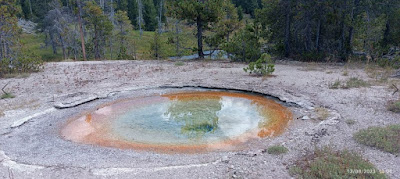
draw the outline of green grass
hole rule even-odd
[[[361,130],[353,135],[354,139],[358,142],[367,146],[373,147],[383,151],[388,152],[394,154],[398,154],[400,151],[400,125],[390,125],[392,126],[382,127],[372,127],[365,129]]]
[[[145,31],[141,38],[139,31],[132,31],[129,40],[136,44],[137,54],[139,59],[155,59],[152,54],[151,49],[151,44],[154,43],[154,38],[155,32],[151,32]],[[184,31],[180,37],[182,55],[190,55],[194,53],[191,49],[196,46],[196,37],[192,33],[191,29],[187,27]],[[168,39],[173,37],[174,34],[171,32],[167,32],[160,35],[161,51],[161,56],[164,58],[175,56],[177,56],[175,44],[168,44]],[[188,49],[183,50],[182,47],[186,48]],[[115,49],[116,50],[118,49],[118,45]]]
[[[329,85],[329,88],[332,89],[337,89],[341,88],[341,82],[339,79],[337,80],[333,83]]]
[[[186,64],[183,62],[177,62],[176,61],[175,66],[184,66]]]
[[[349,74],[348,70],[346,69],[347,70],[343,71],[342,75],[344,76],[348,76]]]
[[[351,119],[347,120],[344,122],[348,125],[352,125],[356,124],[356,121]]]
[[[272,146],[267,149],[268,154],[277,155],[279,155],[287,153],[289,151],[286,147],[278,145],[276,146]]]
[[[400,100],[396,101],[394,101],[390,102],[388,106],[388,110],[396,113],[400,113]]]
[[[354,77],[346,81],[345,86],[343,88],[347,89],[351,88],[355,88],[368,87],[369,85],[368,83],[361,79]]]
[[[369,83],[363,80],[356,77],[353,77],[345,81],[343,81],[339,80],[339,79],[334,82],[330,84],[329,83],[329,88],[332,89],[349,89],[354,88],[369,87],[370,85]]]
[[[0,99],[8,99],[15,98],[15,96],[13,94],[9,93],[4,93],[4,94],[0,96]]]
[[[295,164],[289,168],[289,172],[293,177],[298,178],[310,179],[331,178],[388,178],[383,174],[369,162],[363,159],[362,156],[356,153],[348,151],[335,151],[329,148],[325,148],[323,149],[318,149],[313,152],[311,152],[295,162]]]
[[[38,55],[41,56],[44,61],[61,61],[63,57],[62,56],[62,52],[60,48],[58,49],[58,53],[57,55],[53,54],[51,47],[52,46],[45,47],[45,36],[42,34],[35,34],[37,35],[29,34],[22,34],[20,39],[23,46],[23,50],[29,52],[34,52]]]
[[[4,74],[3,77],[6,78],[28,78],[30,75],[30,73],[7,73],[9,74]]]
[[[327,119],[328,119],[328,118],[330,115],[330,113],[328,109],[322,107],[318,107],[313,110],[316,112],[317,116],[317,120],[323,121]]]

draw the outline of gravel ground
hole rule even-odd
[[[183,66],[176,66],[174,62],[164,61],[105,61],[103,62],[73,62],[47,63],[42,71],[23,78],[0,79],[0,88],[8,83],[6,90],[13,93],[17,98],[0,100],[0,177],[5,178],[231,178],[290,178],[287,168],[307,151],[316,147],[329,146],[338,149],[347,149],[357,151],[392,178],[400,178],[400,160],[397,156],[358,144],[352,138],[353,133],[370,126],[382,126],[399,123],[400,115],[386,111],[387,101],[398,98],[389,86],[393,83],[400,87],[399,79],[369,87],[353,89],[329,89],[329,85],[338,79],[343,80],[355,77],[369,81],[374,81],[360,68],[346,69],[342,66],[332,66],[298,63],[281,63],[276,66],[275,76],[265,78],[250,76],[242,71],[245,65],[220,61],[216,62],[188,62]],[[272,138],[257,139],[246,143],[247,147],[239,151],[219,151],[197,154],[163,154],[150,152],[115,149],[74,143],[64,140],[60,135],[60,129],[70,119],[87,111],[95,109],[101,104],[124,98],[186,90],[172,88],[160,89],[159,86],[194,86],[213,87],[254,91],[274,96],[284,102],[298,105],[289,107],[293,112],[294,118],[282,135]],[[64,109],[55,109],[53,105],[73,99],[70,94],[76,94],[74,98],[92,100],[80,106]],[[270,155],[264,152],[266,148],[277,144],[283,145],[289,149],[288,153],[280,156]],[[329,113],[325,121],[309,119],[318,115],[315,108],[324,107]],[[355,120],[355,125],[346,124],[347,120]],[[345,70],[349,75],[343,76]]]

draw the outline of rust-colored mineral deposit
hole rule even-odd
[[[165,153],[196,153],[217,150],[236,150],[241,148],[243,143],[265,137],[272,137],[282,133],[292,118],[292,114],[288,109],[274,101],[263,96],[232,92],[186,92],[122,100],[106,105],[79,117],[72,119],[62,128],[61,135],[67,140],[84,144],[92,144],[107,147],[113,147],[123,149],[148,150]]]

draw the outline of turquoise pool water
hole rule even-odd
[[[158,144],[204,144],[237,137],[252,130],[256,129],[261,121],[265,122],[269,118],[261,115],[258,105],[253,103],[250,99],[222,96],[217,98],[200,98],[188,100],[179,100],[175,99],[171,100],[165,97],[161,97],[158,100],[150,99],[158,102],[149,105],[133,108],[116,118],[112,126],[112,132],[116,134],[124,140],[135,142]]]
[[[228,92],[214,91],[203,91],[201,92],[185,92],[151,96],[121,100],[98,108],[76,119],[72,119],[61,131],[65,139],[75,142],[127,149],[152,150],[167,152],[190,152],[226,149],[227,150],[233,149],[241,144],[253,139],[275,136],[281,133],[292,118],[291,112],[286,108],[272,100],[266,98],[262,96]]]

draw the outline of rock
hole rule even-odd
[[[295,103],[304,108],[309,110],[313,110],[314,108],[312,103],[307,101],[301,100],[303,101],[296,101]]]
[[[267,153],[268,150],[267,149],[263,149],[260,151],[262,154]]]
[[[87,93],[79,92],[77,93],[69,94],[61,97],[58,100],[58,102],[55,102],[54,107],[58,109],[62,109],[75,107],[98,99],[100,98],[96,95]]]
[[[221,161],[225,163],[229,163],[229,157],[227,156],[223,156],[221,160]]]
[[[333,126],[339,123],[340,122],[341,116],[337,111],[333,110],[329,110],[330,116],[325,120],[323,121],[318,125],[322,126],[326,125],[331,126]]]
[[[397,72],[390,76],[392,78],[400,78],[400,70],[397,71]]]
[[[308,116],[304,116],[300,119],[305,120],[309,120],[312,119]]]
[[[28,21],[24,19],[19,19],[18,22],[18,26],[21,27],[21,28],[24,33],[31,34],[35,34],[35,29],[36,31],[37,24],[33,22],[28,20]]]

